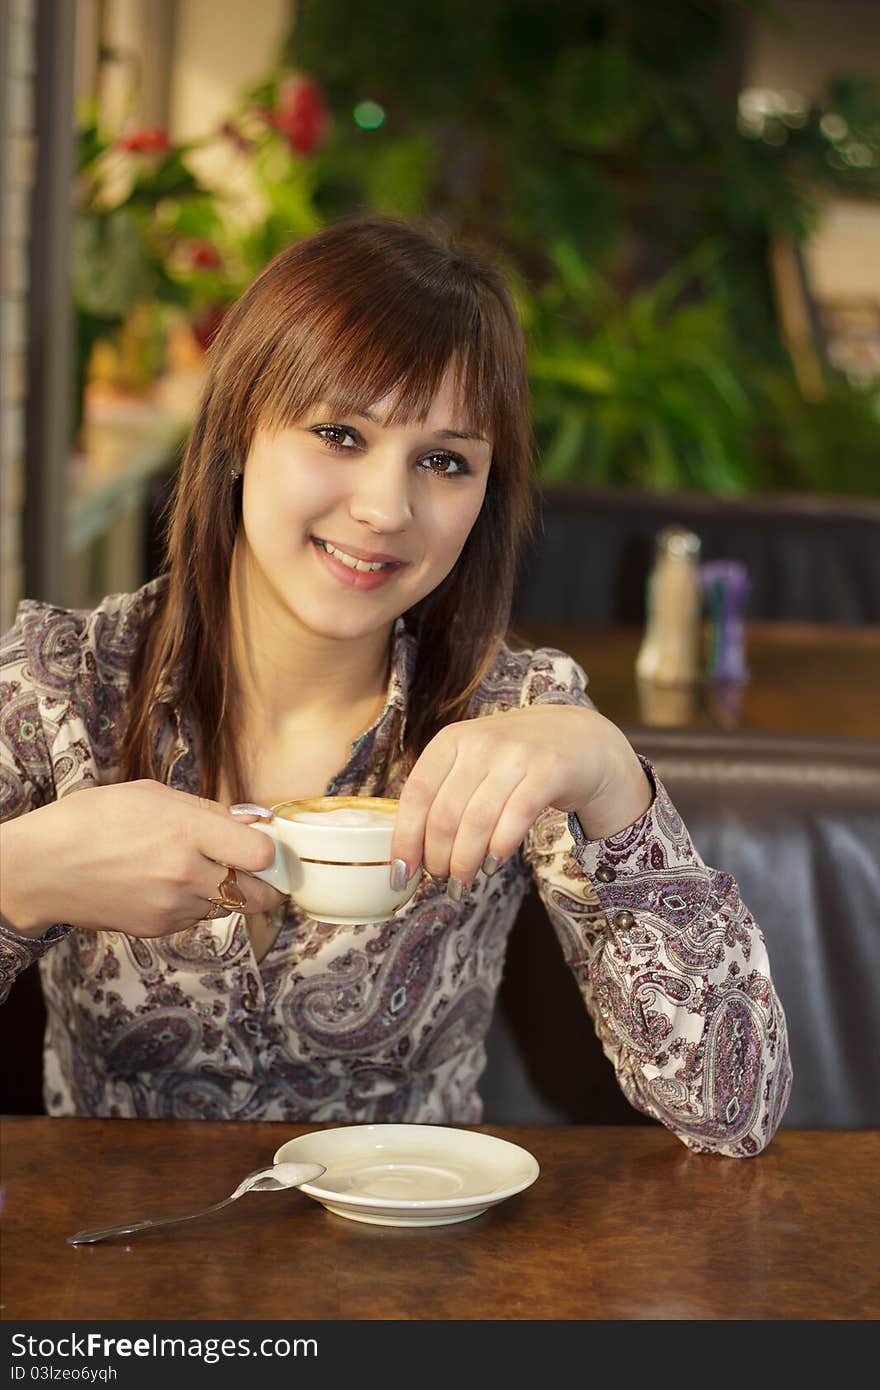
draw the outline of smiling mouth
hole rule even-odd
[[[399,561],[369,561],[357,558],[321,539],[314,536],[310,538],[314,544],[350,569],[360,572],[376,572],[399,568],[403,562]]]

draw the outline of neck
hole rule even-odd
[[[346,718],[383,700],[387,685],[391,627],[350,639],[331,638],[306,628],[272,595],[258,590],[236,550],[230,576],[230,631],[232,664],[245,724],[269,732],[318,719],[332,721]]]

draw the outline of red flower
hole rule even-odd
[[[164,153],[170,150],[171,146],[167,132],[161,128],[141,128],[133,131],[119,139],[117,143],[119,148],[130,152],[141,153]]]
[[[271,116],[272,123],[282,132],[294,152],[301,155],[309,155],[315,152],[326,138],[330,125],[330,117],[322,89],[313,79],[298,76],[285,79],[279,89],[278,106]]]
[[[191,266],[198,269],[214,269],[221,265],[220,253],[214,244],[206,240],[192,240],[187,245],[187,251]]]

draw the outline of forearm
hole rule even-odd
[[[7,928],[26,938],[39,939],[56,920],[52,910],[52,886],[57,867],[43,831],[42,810],[35,810],[0,826],[0,917]]]
[[[0,1005],[4,1002],[16,978],[50,949],[54,943],[69,934],[70,926],[53,920],[40,892],[40,878],[57,874],[58,869],[51,855],[44,852],[42,857],[32,837],[34,828],[32,818],[37,812],[29,812],[0,826]]]
[[[713,891],[711,909],[672,941],[649,912],[641,912],[631,926],[615,927],[604,940],[590,965],[589,976],[597,1014],[597,1029],[630,1103],[661,1121],[695,1152],[714,1152],[732,1156],[753,1156],[766,1146],[778,1126],[787,1101],[791,1075],[784,1015],[774,990],[761,934],[743,904],[724,906]],[[732,886],[732,881],[719,874],[718,881]],[[720,896],[730,898],[730,887]]]

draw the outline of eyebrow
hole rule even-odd
[[[474,432],[447,430],[440,430],[435,432],[437,437],[445,439],[455,439],[475,441],[489,444],[489,441],[483,436]]]
[[[473,441],[485,443],[490,443],[484,436],[474,432],[445,429],[433,431],[435,437],[443,439]],[[374,413],[367,409],[358,409],[350,412],[378,426],[382,426],[382,422]]]

